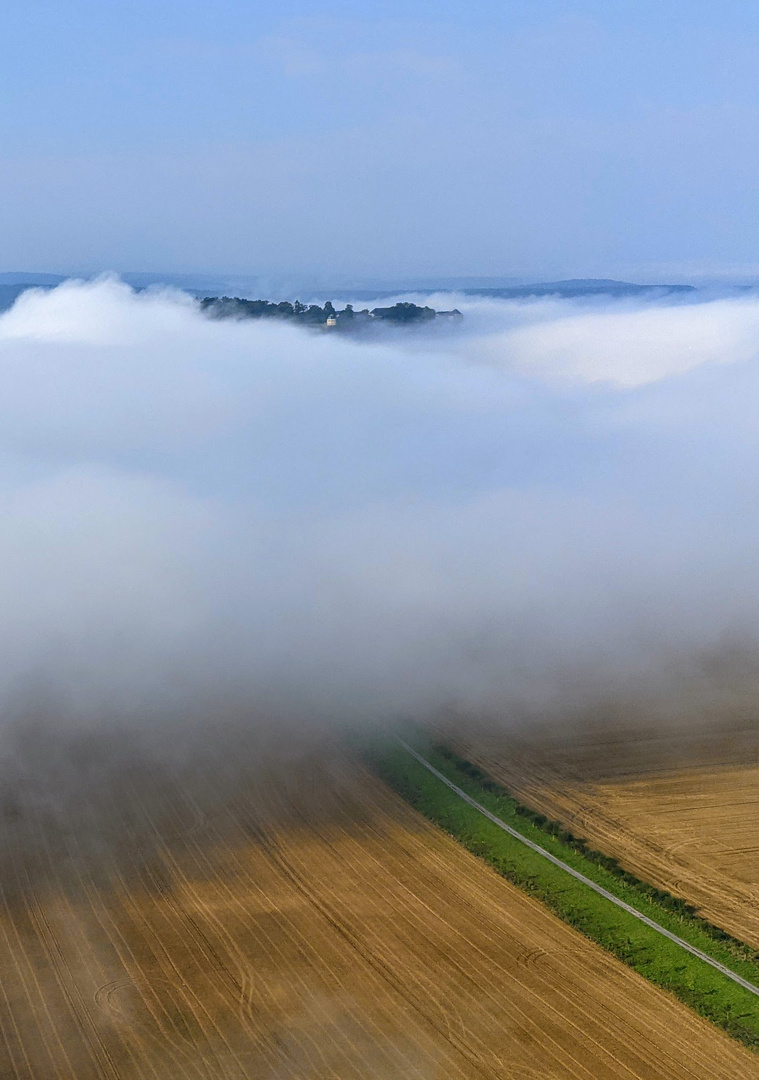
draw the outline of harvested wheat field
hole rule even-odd
[[[179,763],[139,754],[121,740],[94,748],[88,738],[52,747],[50,738],[28,745],[3,778],[0,862],[0,1076],[28,1080],[110,1078],[272,1078],[378,1078],[563,1080],[759,1078],[759,1059],[594,946],[427,823],[335,744],[272,754],[219,739]]]
[[[696,905],[703,917],[759,948],[759,770],[756,726],[744,725],[725,732],[702,732],[695,740],[674,729],[662,732],[631,729],[587,731],[582,739],[576,730],[567,735],[545,732],[516,735],[490,728],[469,731],[466,739],[454,739],[457,750],[490,773],[523,802],[563,824],[646,881],[675,894]]]

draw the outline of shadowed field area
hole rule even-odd
[[[646,881],[673,893],[698,907],[700,915],[759,949],[759,730],[747,722],[722,731],[644,730],[624,727],[614,732],[601,728],[583,732],[508,733],[494,728],[469,729],[466,739],[453,739],[458,749],[529,806],[558,821]]]
[[[0,936],[0,1076],[11,1078],[296,1078],[501,1077],[522,1080],[759,1077],[759,1059],[601,951],[429,824],[362,768],[346,749],[331,742],[272,749],[217,737],[175,759],[138,753],[128,740],[84,737],[59,743],[39,733],[14,756],[3,777]]]

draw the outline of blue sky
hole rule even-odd
[[[238,0],[123,0],[118,6],[89,0],[30,2],[3,11],[0,130],[0,270],[96,271],[101,269],[318,275],[326,278],[482,275],[537,277],[603,275],[690,280],[709,275],[759,275],[759,7],[745,3],[619,2],[341,3],[243,3]]]

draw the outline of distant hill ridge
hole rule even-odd
[[[490,286],[469,285],[457,287],[448,283],[438,285],[427,284],[423,287],[415,287],[411,284],[401,287],[370,290],[365,288],[324,290],[337,300],[354,300],[359,301],[376,300],[408,293],[422,296],[448,292],[468,296],[478,296],[508,299],[522,299],[535,297],[554,296],[565,298],[608,295],[613,297],[692,293],[698,290],[696,286],[685,284],[641,284],[609,279],[567,279],[558,281]]]
[[[639,284],[609,279],[568,279],[562,281],[539,283],[501,288],[464,289],[465,295],[478,295],[502,298],[523,298],[555,295],[567,298],[595,295],[633,296],[649,293],[686,293],[696,291],[696,286],[680,284]]]
[[[461,295],[513,299],[554,296],[565,298],[576,298],[596,296],[625,297],[670,294],[685,294],[697,291],[696,286],[681,284],[640,284],[610,279],[567,279],[558,281],[496,286],[476,286],[456,287],[450,282],[426,282],[424,287],[415,287],[412,282],[392,288],[319,289],[321,296],[330,295],[333,301],[348,302],[377,301],[402,294],[431,295],[436,293],[455,292]],[[60,275],[29,272],[0,272],[0,311],[9,309],[21,293],[32,288],[50,289],[67,279]],[[185,275],[180,285],[176,275],[166,275],[165,280],[159,275],[134,275],[124,275],[124,280],[139,292],[150,286],[163,284],[180,288],[196,296],[204,296],[203,278]],[[225,298],[239,301],[240,296]],[[218,296],[205,299],[223,300]],[[747,290],[753,286],[742,286]]]

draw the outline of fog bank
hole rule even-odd
[[[44,715],[78,725],[113,719],[150,727],[167,718],[273,717],[304,724],[422,718],[443,710],[508,719],[640,708],[649,717],[749,714],[759,705],[759,621],[756,400],[759,396],[759,302],[753,299],[688,303],[496,302],[449,295],[430,302],[466,313],[460,329],[391,333],[372,343],[270,322],[207,321],[182,293],[134,293],[116,280],[25,293],[0,320],[0,706],[5,722]]]

